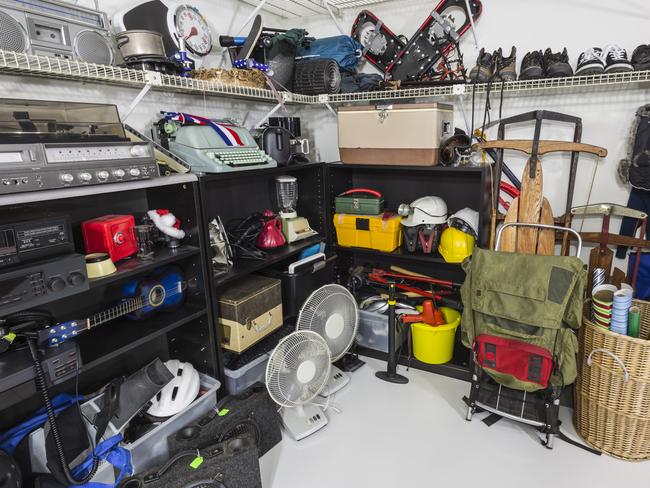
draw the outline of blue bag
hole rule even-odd
[[[340,69],[346,71],[354,71],[358,63],[363,47],[360,43],[349,36],[338,36],[318,39],[310,43],[308,47],[300,47],[298,51],[298,57],[303,58],[313,58],[317,57],[322,58],[334,59],[338,64]]]

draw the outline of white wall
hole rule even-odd
[[[628,0],[621,2],[597,0],[483,0],[483,13],[476,26],[480,45],[491,51],[503,47],[507,52],[513,44],[518,50],[518,70],[524,54],[529,50],[550,48],[557,50],[567,47],[573,68],[580,52],[589,47],[616,43],[627,49],[630,56],[637,45],[650,42],[648,31],[650,24],[650,2],[642,0]],[[606,147],[610,155],[599,163],[590,203],[609,202],[626,204],[629,189],[616,180],[616,168],[619,160],[626,154],[627,138],[635,110],[644,103],[650,103],[650,91],[647,87],[625,90],[611,90],[586,93],[574,92],[566,95],[504,96],[503,117],[540,109],[552,110],[581,117],[583,121],[583,141]],[[435,1],[396,1],[370,6],[371,10],[395,32],[410,36],[421,24]],[[550,201],[556,216],[562,214],[565,208],[569,155],[553,154],[544,157],[544,194]],[[336,160],[338,156],[335,118],[325,112],[318,112],[316,142],[327,160]],[[595,162],[594,156],[582,155],[573,205],[585,205]],[[312,36],[337,35],[337,30],[326,17],[310,21],[306,27]],[[551,123],[541,136],[549,138],[570,139],[572,133],[560,125]],[[469,31],[462,44],[467,67],[473,66],[477,54]],[[526,160],[517,153],[510,153],[506,159],[516,174],[521,175]],[[532,129],[527,126],[507,134],[512,137],[532,137]],[[346,12],[340,23],[347,29],[351,26],[357,12]],[[482,120],[484,97],[477,98],[476,125]],[[491,96],[493,120],[498,118],[498,92]],[[584,224],[584,231],[599,229],[599,219],[591,219]],[[460,107],[456,104],[456,125],[465,129]],[[470,96],[464,108],[469,119],[471,112]],[[487,134],[493,139],[496,135],[496,127]],[[368,65],[363,70],[371,72],[375,69]],[[618,230],[618,223],[613,223],[613,229]],[[580,220],[573,227],[580,228]]]

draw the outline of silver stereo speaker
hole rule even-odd
[[[0,50],[58,57],[99,64],[109,65],[114,64],[115,58],[114,43],[108,31],[108,21],[105,13],[64,2],[53,0],[0,0]]]

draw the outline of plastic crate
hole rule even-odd
[[[225,380],[226,389],[230,395],[234,395],[238,394],[246,389],[254,383],[259,381],[264,382],[266,366],[270,357],[268,353],[264,354],[236,370],[224,368]]]
[[[201,388],[207,391],[181,412],[157,426],[132,443],[123,443],[122,446],[131,452],[131,458],[134,474],[143,472],[165,463],[169,458],[167,438],[181,429],[207,415],[217,405],[217,391],[221,385],[219,381],[207,375],[200,374]],[[98,483],[106,483],[113,484],[115,480],[115,473],[112,465],[104,460],[100,465],[92,481]],[[98,397],[82,405],[82,412],[86,415],[88,405],[97,401]],[[94,403],[90,407],[91,411],[96,408]],[[111,435],[105,434],[106,439]]]
[[[383,352],[388,353],[388,316],[378,313],[359,310],[359,324],[356,341],[359,346]],[[395,345],[396,350],[400,348],[405,341],[406,337],[406,327],[402,327],[398,326],[397,331]]]

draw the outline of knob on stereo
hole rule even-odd
[[[113,175],[118,178],[123,178],[125,175],[125,171],[122,169],[117,169],[113,170]]]
[[[108,179],[110,175],[108,171],[103,170],[97,172],[97,178],[100,180],[104,180]]]
[[[131,156],[136,157],[143,158],[141,157],[146,157],[149,155],[149,151],[148,146],[144,145],[136,145],[131,147],[130,152]]]
[[[64,173],[59,176],[60,180],[64,183],[72,183],[74,180],[74,178],[72,174],[66,173]]]
[[[85,281],[85,276],[81,273],[77,272],[73,272],[68,275],[67,280],[70,285],[74,286],[78,286],[84,283]]]
[[[82,181],[87,182],[92,180],[92,176],[90,173],[86,172],[83,172],[79,174],[79,179]]]
[[[119,232],[115,234],[113,238],[115,243],[118,245],[121,245],[125,243],[126,237],[123,232]]]
[[[47,283],[47,287],[50,291],[55,292],[60,292],[66,287],[66,283],[65,282],[62,278],[58,277],[52,277]]]
[[[138,168],[133,168],[129,170],[129,174],[134,177],[136,177],[140,176],[141,172]]]

